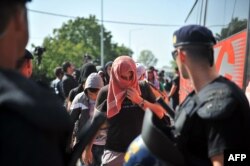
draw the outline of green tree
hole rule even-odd
[[[38,66],[34,66],[34,74],[49,78],[53,78],[54,76],[53,71],[56,66],[60,66],[64,61],[69,61],[73,63],[76,67],[80,67],[83,63],[83,56],[86,54],[90,55],[94,60],[100,60],[100,29],[101,25],[98,24],[98,21],[95,16],[89,16],[89,18],[85,18],[79,17],[73,20],[69,20],[69,21],[63,24],[61,28],[55,29],[53,31],[53,36],[48,36],[44,39],[42,47],[46,48],[46,50],[42,56],[42,63]],[[108,61],[113,60],[117,57],[123,54],[128,54],[131,50],[122,45],[121,47],[116,43],[112,43],[112,37],[111,33],[104,28],[104,63]]]
[[[141,51],[141,52],[137,61],[143,64],[147,67],[151,66],[155,66],[157,64],[158,60],[150,50],[145,50]]]
[[[170,64],[172,69],[175,69],[177,66],[176,61],[172,60],[171,59]]]

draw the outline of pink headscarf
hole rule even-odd
[[[131,57],[127,56],[121,56],[117,58],[116,58],[112,65],[110,76],[109,88],[108,92],[107,101],[107,117],[110,118],[118,114],[121,108],[121,105],[126,96],[126,91],[128,87],[132,87],[134,88],[141,94],[137,78],[136,70],[136,66],[135,63]],[[129,81],[121,78],[121,75],[128,72],[132,72],[133,76],[132,80]]]

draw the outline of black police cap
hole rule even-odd
[[[29,52],[26,48],[25,50],[24,59],[33,59],[34,58],[30,51]]]
[[[197,25],[188,25],[182,27],[178,30],[174,32],[173,39],[173,43],[174,47],[189,45],[203,45],[212,46],[216,44],[216,41],[211,31],[207,28],[203,26]]]

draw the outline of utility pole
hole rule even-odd
[[[100,41],[101,47],[101,65],[103,68],[104,64],[104,45],[103,41],[104,43],[103,34],[103,0],[101,0],[101,43]]]

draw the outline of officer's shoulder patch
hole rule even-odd
[[[221,82],[216,82],[212,84],[207,86],[198,93],[198,99],[200,103],[200,107],[197,112],[197,113],[201,118],[206,119],[219,119],[224,118],[229,116],[236,106],[236,101],[234,97],[232,89],[226,84],[220,83]]]

